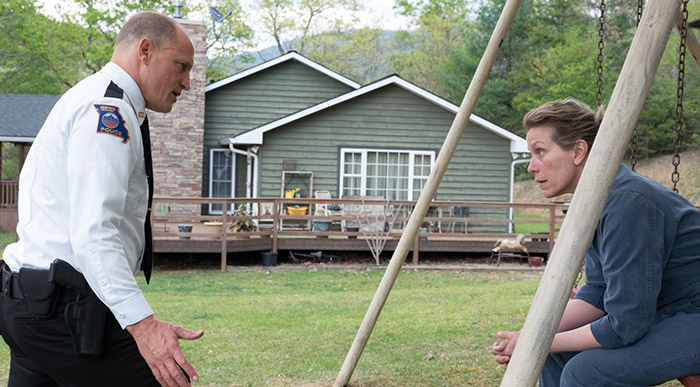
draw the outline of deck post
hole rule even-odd
[[[227,221],[228,201],[225,201],[222,205],[222,219],[221,242],[221,272],[226,272],[227,254]]]
[[[497,58],[500,47],[506,36],[522,0],[508,0],[504,7],[480,62],[473,76],[469,87],[446,137],[442,147],[414,209],[411,215],[378,288],[373,298],[334,384],[335,387],[345,386],[349,381],[363,351],[384,304],[399,273],[414,240],[417,236],[418,229],[428,210],[443,176],[457,147],[461,136],[469,121],[481,91]]]
[[[272,248],[271,253],[278,253],[278,238],[279,218],[280,208],[281,208],[279,200],[276,199],[273,203],[273,216],[272,239]]]
[[[615,87],[608,107],[560,232],[521,332],[516,348],[501,383],[502,387],[525,386],[534,386],[539,376],[563,313],[577,274],[592,239],[601,213],[628,144],[648,91],[654,79],[662,55],[680,7],[680,0],[649,0]]]
[[[550,216],[549,231],[548,242],[549,246],[548,251],[548,257],[550,257],[554,246],[555,235],[556,219],[556,205],[552,205],[550,208]]]
[[[419,252],[420,236],[416,235],[413,246],[413,253],[412,258],[414,266],[415,265],[417,265],[419,260]]]

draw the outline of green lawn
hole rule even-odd
[[[328,271],[279,273],[157,272],[149,286],[142,286],[158,317],[194,329],[205,329],[205,336],[198,341],[182,343],[184,350],[201,375],[200,386],[329,386],[334,381],[383,273],[379,271],[332,270]],[[401,273],[352,378],[352,386],[487,386],[498,385],[503,372],[489,353],[490,346],[496,339],[494,333],[501,329],[516,329],[521,325],[537,286],[539,274],[530,274],[522,278],[510,273],[483,273],[410,271]],[[8,349],[0,345],[0,384],[6,383],[8,364]]]
[[[5,247],[9,244],[17,241],[18,237],[16,233],[0,233],[0,259],[1,257]]]
[[[520,213],[515,210],[514,219],[521,220],[546,220],[548,223],[516,223],[514,227],[514,232],[520,234],[525,234],[542,233],[542,232],[549,233],[549,218],[544,216],[534,214]]]

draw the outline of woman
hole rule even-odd
[[[621,164],[585,259],[586,283],[567,305],[540,377],[540,386],[627,386],[656,385],[681,376],[700,373],[700,212],[684,198],[654,181],[636,174]],[[533,156],[528,168],[547,198],[575,192],[603,115],[602,107],[595,112],[573,98],[547,103],[531,111],[524,117],[528,146]],[[500,332],[496,335],[504,340],[491,348],[497,362],[507,364],[517,343],[519,332]]]

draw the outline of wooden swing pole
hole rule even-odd
[[[461,136],[468,122],[485,83],[498,55],[499,50],[506,36],[522,0],[508,0],[504,7],[482,58],[473,76],[472,80],[457,114],[451,126],[435,163],[395,250],[384,275],[378,287],[334,384],[335,387],[345,386],[349,381],[363,351],[376,322],[415,238],[420,224],[425,216],[439,185],[459,142]]]
[[[686,46],[695,64],[700,72],[700,43],[692,28],[687,28]],[[676,16],[676,26],[679,31],[682,27],[682,19],[680,13]]]
[[[565,219],[523,327],[515,350],[501,383],[501,387],[534,386],[539,376],[563,313],[578,270],[588,249],[607,198],[648,91],[654,79],[661,57],[675,22],[675,18],[680,6],[680,0],[650,0],[634,38],[612,95],[611,99]]]

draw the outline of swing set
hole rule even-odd
[[[680,142],[683,88],[686,46],[700,70],[700,44],[693,33],[687,34],[688,23],[687,0],[649,0],[642,15],[643,0],[638,0],[637,29],[582,175],[563,224],[520,334],[519,340],[501,383],[502,387],[523,386],[534,386],[542,369],[578,273],[593,236],[617,170],[631,141],[632,165],[636,165],[636,137],[635,124],[657,70],[672,29],[677,25],[681,36],[681,47],[679,51],[678,96],[676,115],[672,182],[677,193]],[[347,385],[358,362],[416,235],[465,128],[522,0],[507,0],[489,42],[419,198],[335,381],[334,387]],[[602,101],[602,52],[604,44],[605,1],[601,0],[600,36],[598,61],[597,104]],[[686,386],[700,386],[693,378],[680,380]]]

